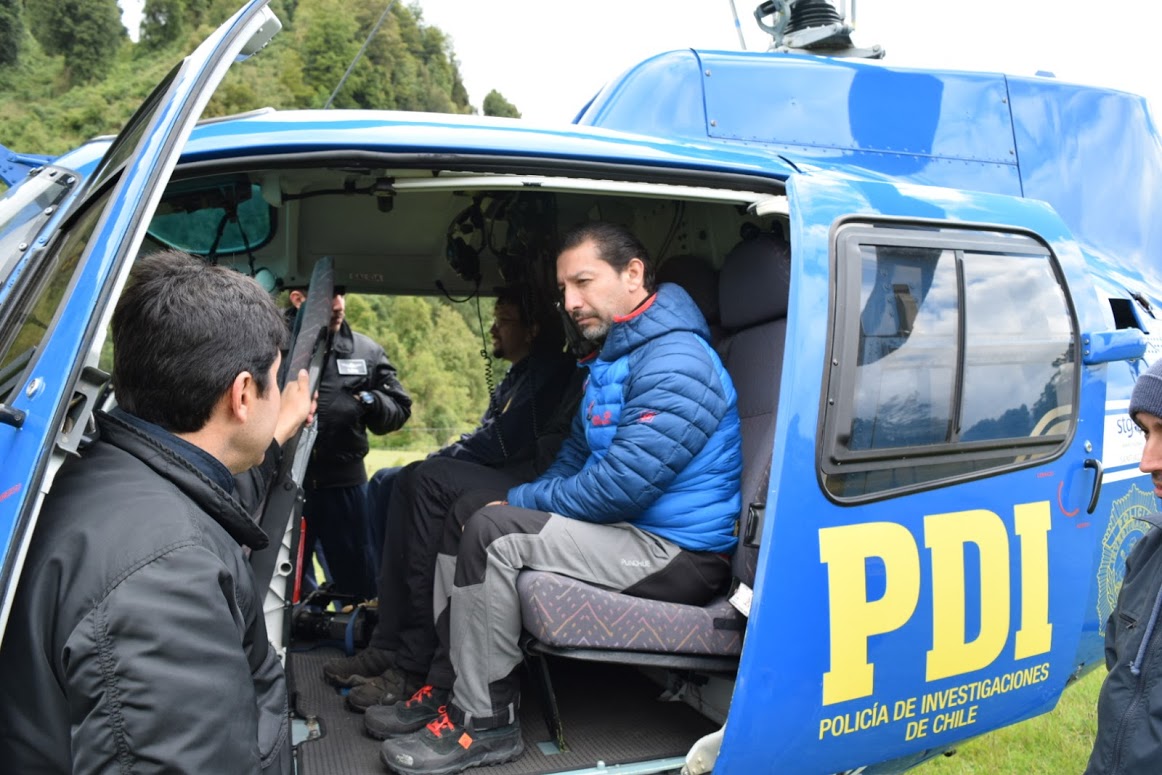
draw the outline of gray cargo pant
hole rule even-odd
[[[685,551],[670,541],[626,523],[595,524],[548,513],[502,505],[475,509],[481,502],[470,495],[454,506],[437,561],[433,600],[441,644],[428,680],[435,685],[453,688],[448,710],[455,722],[481,730],[514,722],[519,691],[514,671],[523,661],[519,643],[522,624],[516,581],[522,568],[554,572],[598,586],[647,598],[702,605],[725,586],[730,576],[730,559],[718,554]]]

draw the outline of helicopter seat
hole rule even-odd
[[[709,259],[703,256],[691,254],[685,254],[667,258],[659,267],[656,274],[656,283],[675,283],[686,291],[702,313],[710,330],[712,344],[717,345],[722,336],[720,307],[719,274]]]
[[[589,660],[685,669],[730,672],[736,670],[747,620],[723,595],[700,607],[634,597],[548,572],[524,571],[517,577],[524,627],[529,636],[525,651]],[[757,564],[759,536],[769,474],[786,326],[789,283],[789,245],[781,238],[766,234],[737,245],[726,258],[719,284],[721,323],[725,334],[717,348],[738,392],[743,458],[740,539],[732,561],[735,585],[753,586]]]

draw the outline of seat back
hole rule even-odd
[[[780,236],[763,234],[735,246],[726,257],[719,283],[721,324],[726,333],[717,346],[719,353],[736,389],[741,426],[743,463],[742,482],[742,512],[740,516],[740,542],[734,557],[734,575],[739,581],[753,587],[758,555],[758,536],[750,543],[743,540],[748,526],[748,514],[753,504],[765,505],[785,343],[790,274],[790,246]]]
[[[711,342],[716,344],[721,335],[720,314],[720,285],[718,272],[707,258],[695,255],[680,255],[669,258],[658,268],[656,277],[658,284],[667,282],[677,284],[689,294],[703,315],[711,331]]]

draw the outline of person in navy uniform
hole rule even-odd
[[[437,645],[431,604],[435,562],[446,517],[452,503],[469,490],[489,490],[501,498],[510,486],[535,479],[550,463],[566,433],[580,394],[580,374],[573,359],[563,351],[560,321],[535,314],[527,287],[512,285],[498,290],[491,333],[493,357],[513,364],[493,394],[478,428],[421,460],[402,468],[383,469],[374,475],[368,487],[368,516],[372,525],[384,525],[378,536],[382,550],[379,578],[378,619],[367,648],[353,656],[331,660],[322,667],[325,679],[335,686],[350,687],[345,704],[356,712],[368,711],[367,732],[376,737],[376,715],[421,688]]]
[[[320,544],[333,582],[333,591],[368,599],[376,596],[377,569],[371,566],[366,544],[370,530],[366,510],[367,475],[363,461],[369,450],[367,433],[384,434],[400,429],[410,417],[412,401],[396,377],[396,371],[381,346],[370,338],[352,330],[345,318],[345,288],[337,286],[333,297],[330,327],[331,346],[319,382],[317,412],[318,431],[304,480],[306,530],[303,577],[310,580],[315,543]],[[305,289],[295,288],[288,295],[294,311],[308,298]]]

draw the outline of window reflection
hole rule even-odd
[[[825,487],[837,497],[855,497],[905,488],[1046,458],[1060,450],[1074,422],[1072,403],[1076,388],[1075,332],[1066,294],[1053,268],[1051,255],[1036,241],[1019,235],[963,233],[967,248],[961,250],[954,232],[944,231],[917,238],[917,230],[898,230],[902,245],[866,244],[886,242],[885,229],[865,229],[841,242],[839,299],[849,300],[835,311],[841,327],[829,383],[833,398],[823,420],[831,428],[823,463]],[[858,307],[853,287],[858,282]]]

